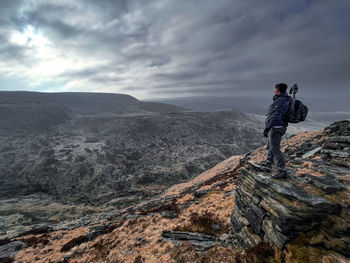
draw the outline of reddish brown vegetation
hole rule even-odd
[[[229,226],[213,213],[210,212],[206,210],[205,212],[200,214],[196,212],[191,213],[189,222],[183,225],[179,226],[175,228],[175,231],[182,231],[195,232],[204,233],[210,235],[217,236],[228,231]]]
[[[31,246],[35,247],[41,244],[45,246],[46,245],[50,242],[48,238],[50,237],[47,235],[43,235],[39,237],[35,236],[34,236],[27,238],[23,239],[25,238],[18,240],[24,242],[27,246]]]
[[[237,258],[237,262],[248,263],[250,263],[271,262],[271,257],[275,256],[275,252],[273,248],[266,244],[262,243],[254,247],[247,249],[245,253],[241,255]]]
[[[10,263],[14,262],[14,259],[10,257],[2,257],[4,258],[0,258],[0,263]]]
[[[145,260],[142,256],[138,255],[139,256],[136,256],[133,263],[144,263],[145,261]]]
[[[178,214],[180,211],[180,209],[177,203],[176,204],[177,200],[176,198],[169,203],[162,204],[159,206],[151,208],[145,211],[140,212],[139,214],[141,215],[145,215],[149,213],[151,213],[163,211],[167,211],[172,212]]]
[[[74,238],[62,246],[61,250],[60,251],[62,252],[66,252],[73,248],[74,247],[81,244],[82,243],[89,241],[87,240],[89,239],[85,236],[79,236],[75,238]]]
[[[274,259],[275,252],[274,249],[266,244],[261,244],[252,248],[248,249],[245,253],[241,253],[237,250],[230,248],[226,248],[219,246],[214,247],[206,252],[200,253],[196,249],[191,243],[187,242],[182,242],[180,246],[175,247],[171,252],[171,258],[177,263],[185,263],[189,262],[198,263],[218,263],[216,262],[225,263],[262,263],[275,262]]]

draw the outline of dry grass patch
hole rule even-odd
[[[202,213],[193,212],[190,214],[190,218],[189,222],[182,225],[178,226],[174,229],[175,231],[196,232],[202,233],[214,236],[218,236],[224,233],[229,232],[229,228],[230,226],[213,213],[207,211],[207,210]]]

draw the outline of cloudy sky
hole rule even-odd
[[[55,92],[74,91],[127,93],[141,99],[193,96],[203,96],[267,95],[277,82],[298,83],[305,95],[325,96],[350,95],[350,0],[317,0],[313,1],[301,0],[286,1],[240,0],[91,0],[0,0],[0,90],[26,90]]]

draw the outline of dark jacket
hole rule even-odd
[[[285,121],[286,113],[288,112],[290,105],[290,99],[289,101],[290,96],[288,96],[286,92],[284,92],[273,96],[273,102],[270,106],[269,108],[267,117],[265,121],[265,125],[267,129],[270,129],[275,126],[281,126],[285,127],[289,126],[287,121]]]

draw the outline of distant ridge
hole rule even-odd
[[[26,91],[0,91],[0,124],[1,130],[30,130],[45,129],[49,126],[61,124],[73,117],[91,115],[109,115],[132,114],[137,114],[167,112],[180,112],[188,110],[183,107],[163,103],[149,102],[142,102],[131,96],[125,94],[103,93],[89,93],[77,92],[55,93],[28,92]]]
[[[187,110],[186,108],[165,103],[149,102],[143,102],[127,94],[107,93],[72,92],[54,93],[28,92],[26,91],[0,91],[0,105],[7,104],[57,104],[57,106],[62,107],[74,114],[103,114],[107,113],[114,114],[147,112],[174,112]]]

